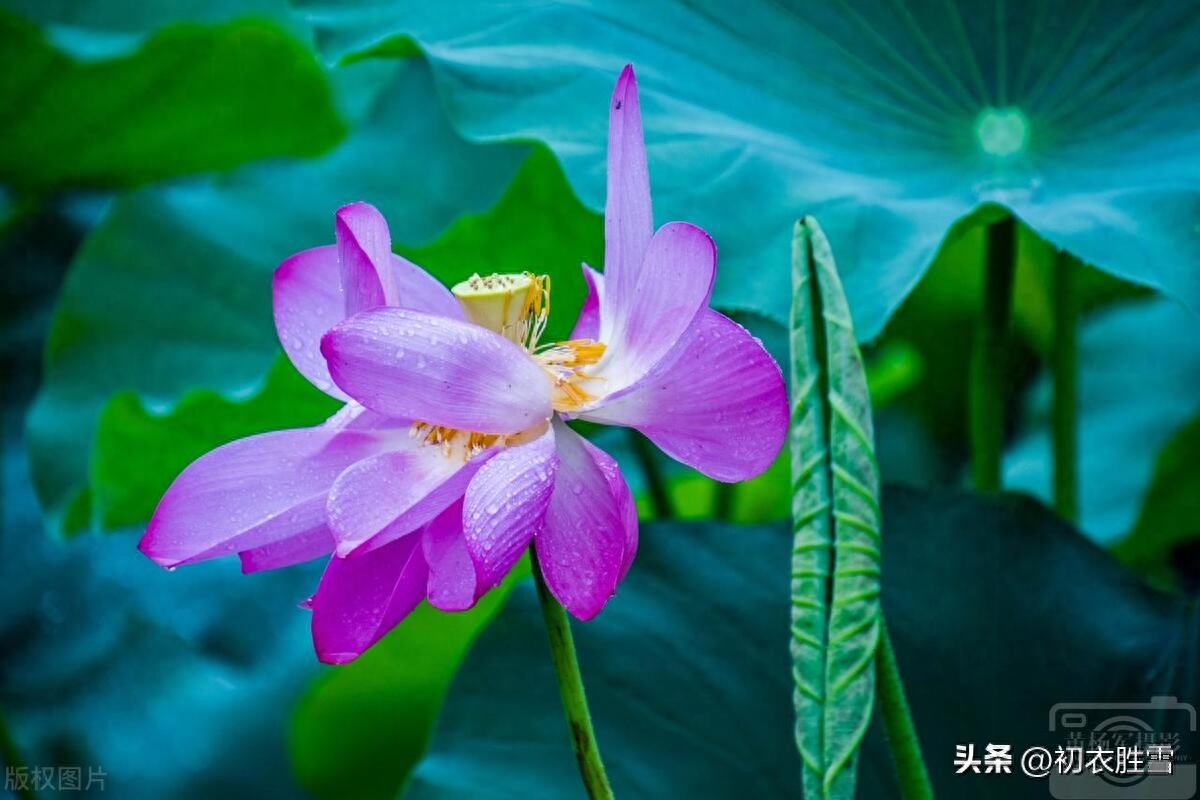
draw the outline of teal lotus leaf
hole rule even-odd
[[[480,212],[497,200],[529,151],[525,146],[476,147],[456,136],[439,110],[428,72],[418,59],[397,63],[362,64],[338,73],[344,102],[361,121],[352,137],[321,161],[249,167],[215,181],[150,188],[121,196],[83,244],[63,286],[46,347],[44,383],[28,419],[28,433],[34,480],[51,530],[74,531],[102,521],[89,499],[93,434],[105,401],[120,391],[136,392],[151,413],[166,414],[188,390],[203,387],[235,400],[258,392],[279,350],[272,319],[270,282],[273,269],[291,253],[333,241],[333,213],[340,204],[357,200],[372,201],[388,216],[394,241],[425,245],[463,213]],[[463,270],[486,269],[486,264],[465,264]],[[573,275],[579,261],[570,260]]]
[[[1144,300],[1095,313],[1084,321],[1079,334],[1079,528],[1101,544],[1111,544],[1132,530],[1153,477],[1160,451],[1177,430],[1200,412],[1200,399],[1196,391],[1200,365],[1200,340],[1195,336],[1196,316],[1175,302],[1161,299]],[[1050,499],[1053,481],[1050,426],[1052,382],[1046,374],[1033,387],[1025,413],[1025,430],[1005,454],[1005,486]]]
[[[1069,6],[1028,0],[982,2],[857,0],[827,3],[609,2],[414,4],[385,0],[366,7],[343,0],[296,0],[312,17],[320,44],[329,58],[409,52],[408,36],[426,52],[447,108],[461,131],[473,139],[542,139],[558,154],[583,201],[598,210],[604,203],[605,103],[620,66],[632,61],[639,76],[657,218],[693,220],[713,233],[722,254],[715,299],[724,307],[763,310],[783,322],[789,296],[787,258],[791,221],[808,213],[820,219],[837,255],[860,339],[873,339],[925,272],[952,223],[985,204],[1005,206],[1050,242],[1119,277],[1160,289],[1200,308],[1200,5],[1185,0],[1143,3],[1095,0]]]
[[[1026,498],[905,490],[884,490],[884,609],[937,797],[1000,800],[1046,798],[1047,786],[1021,775],[956,775],[952,761],[957,743],[1012,743],[1016,754],[1034,744],[1055,745],[1048,723],[1051,706],[1065,702],[1146,702],[1153,695],[1189,696],[1196,679],[1194,615],[1186,602],[1151,590],[1042,506]],[[616,596],[599,618],[573,627],[600,748],[617,797],[674,798],[800,797],[800,760],[793,746],[786,627],[789,615],[788,526],[740,527],[709,523],[646,524],[637,560]],[[584,797],[553,677],[548,646],[531,584],[516,587],[505,609],[476,642],[450,692],[427,756],[415,773],[406,800],[454,798]],[[880,725],[874,725],[859,754],[858,798],[899,799]]]

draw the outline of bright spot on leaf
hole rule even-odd
[[[976,118],[975,131],[981,147],[984,152],[994,156],[1005,157],[1021,152],[1026,148],[1029,137],[1029,121],[1025,114],[1017,107],[995,108],[988,107]]]

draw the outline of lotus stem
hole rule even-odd
[[[1054,505],[1060,516],[1069,521],[1076,521],[1078,513],[1078,347],[1077,327],[1079,314],[1079,301],[1077,287],[1080,264],[1066,252],[1059,252],[1054,268],[1053,289],[1054,313],[1054,338],[1052,354],[1053,387],[1052,424],[1054,471]]]
[[[583,784],[590,800],[612,800],[613,796],[599,751],[591,719],[568,618],[564,608],[552,595],[544,579],[535,547],[530,547],[530,553],[532,570],[549,638],[551,652],[565,715],[567,721]]]
[[[1015,217],[1008,215],[993,224],[988,231],[982,310],[972,361],[970,392],[970,436],[973,484],[978,491],[998,491],[1002,485],[1001,468],[1008,373],[1008,332],[1017,250],[1017,230]]]
[[[902,797],[906,800],[933,800],[934,794],[906,697],[898,665],[886,625],[881,622],[881,637],[876,653],[876,680],[877,694],[887,740],[896,770]]]
[[[673,506],[667,485],[663,479],[655,458],[655,447],[641,432],[631,431],[634,453],[637,458],[645,478],[653,517],[657,519],[667,519],[673,517]]]

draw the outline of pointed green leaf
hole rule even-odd
[[[793,407],[791,443],[793,483],[792,653],[795,682],[796,735],[803,762],[803,782],[806,798],[853,798],[858,748],[870,723],[875,683],[873,660],[880,633],[879,579],[881,555],[879,479],[874,453],[870,399],[861,354],[856,344],[850,314],[827,239],[813,218],[798,221],[793,238],[793,301],[791,322]]]

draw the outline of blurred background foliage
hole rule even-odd
[[[897,490],[888,497],[885,596],[919,725],[936,764],[954,741],[1001,736],[1031,743],[1048,705],[1090,690],[1089,700],[1195,689],[1193,596],[1199,577],[1200,344],[1193,309],[1200,298],[1200,15],[1192,4],[1081,3],[1080,14],[1049,15],[1045,3],[903,4],[875,2],[687,10],[686,4],[360,4],[330,0],[98,0],[88,3],[3,0],[0,6],[0,355],[4,375],[0,591],[0,709],[27,763],[103,764],[116,796],[394,798],[417,767],[413,796],[509,796],[547,780],[566,796],[574,787],[541,642],[519,574],[470,613],[446,616],[426,606],[358,662],[334,670],[315,664],[300,603],[316,584],[315,564],[246,579],[228,562],[163,574],[133,548],[162,491],[189,461],[221,443],[262,430],[316,424],[334,409],[281,356],[270,315],[270,272],[289,253],[331,241],[333,210],[354,199],[375,203],[390,221],[396,249],[451,284],[475,272],[534,270],[553,276],[552,337],[567,334],[584,295],[579,263],[601,265],[606,94],[625,61],[639,69],[657,220],[690,219],[712,231],[722,254],[714,302],[752,330],[782,363],[787,359],[788,237],[795,217],[815,213],[830,235],[865,348],[883,478],[935,491]],[[642,556],[613,608],[580,634],[585,673],[594,673],[599,735],[618,765],[614,781],[633,797],[756,785],[766,794],[796,793],[785,644],[787,460],[745,485],[724,487],[652,453],[627,432],[593,432],[620,460],[647,520]],[[970,355],[981,312],[988,230],[1009,209],[1018,216],[1004,466],[1006,485],[1048,500],[1051,493],[1049,369],[1057,341],[1054,281],[1061,246],[1078,256],[1080,503],[1076,530],[1031,501],[966,495]],[[887,758],[873,737],[862,760],[864,797],[888,797]],[[429,757],[421,761],[450,684],[480,631],[448,703]],[[1019,140],[1005,153],[978,126],[987,119]],[[1116,611],[1108,629],[1084,613],[1099,604]],[[1096,680],[1107,668],[1129,678],[1117,686]],[[695,753],[722,754],[697,771]],[[1128,565],[1120,570],[1088,538]]]

